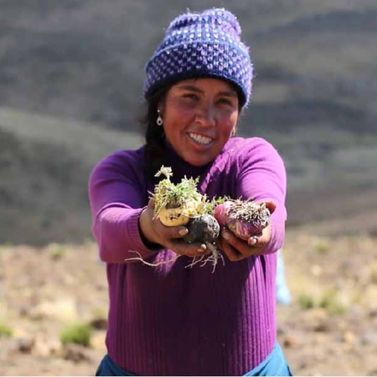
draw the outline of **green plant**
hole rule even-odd
[[[160,170],[156,173],[155,177],[166,176],[155,187],[153,195],[153,198],[155,202],[155,216],[159,218],[162,223],[167,226],[174,226],[187,224],[190,220],[190,218],[196,217],[204,214],[208,214],[212,212],[213,206],[206,200],[206,196],[199,193],[197,189],[198,178],[196,179],[184,177],[179,183],[175,184],[169,179],[173,175],[171,167],[161,166]]]
[[[0,323],[0,337],[8,337],[12,336],[13,332],[11,328],[8,326],[4,324]]]
[[[66,250],[65,246],[64,246],[61,244],[56,243],[52,243],[48,246],[48,250],[50,255],[53,260],[57,260],[62,258]]]
[[[329,246],[330,248],[329,242],[328,244],[327,240],[320,238],[319,238],[315,240],[314,245],[315,250],[319,253],[325,253],[329,251]]]
[[[336,290],[334,289],[327,289],[322,295],[319,301],[319,307],[326,309],[329,313],[334,314],[343,314],[345,311],[345,307],[340,301]]]
[[[63,345],[71,343],[82,345],[86,347],[90,345],[91,331],[91,327],[87,324],[73,324],[62,330],[60,334],[60,340]]]
[[[302,294],[298,296],[298,303],[301,309],[307,310],[315,307],[315,302],[312,296],[311,296],[307,294]]]

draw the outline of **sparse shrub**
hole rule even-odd
[[[302,294],[298,296],[298,303],[301,309],[307,310],[308,309],[314,308],[315,304],[313,297],[312,297],[307,294]]]
[[[326,291],[325,291],[321,297],[319,301],[319,307],[326,309],[329,313],[334,314],[342,314],[345,312],[345,308],[343,304],[340,301],[337,293],[335,289],[330,289]]]
[[[66,249],[65,248],[63,245],[57,243],[53,243],[48,246],[48,250],[50,255],[53,260],[56,260],[61,259],[64,254]]]
[[[63,345],[71,343],[82,345],[87,347],[90,345],[91,331],[91,327],[86,324],[73,324],[62,330],[60,334],[60,340]]]
[[[319,253],[325,253],[329,251],[329,244],[327,241],[327,240],[320,238],[316,238],[314,244],[314,249]]]
[[[8,326],[4,324],[0,323],[0,337],[8,337],[12,336],[13,332],[11,328]]]
[[[94,310],[93,317],[89,323],[92,329],[97,330],[105,330],[107,327],[107,311],[102,308],[98,308]]]

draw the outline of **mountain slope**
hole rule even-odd
[[[48,242],[65,240],[80,241],[90,236],[90,220],[87,196],[87,183],[90,172],[97,160],[116,149],[133,148],[141,144],[141,138],[135,134],[107,130],[94,126],[88,126],[76,122],[0,108],[0,209],[1,215],[0,238],[1,242],[40,244]]]

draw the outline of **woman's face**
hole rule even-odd
[[[190,79],[179,82],[171,87],[160,107],[166,139],[178,154],[187,162],[195,166],[202,166],[215,159],[230,137],[237,124],[239,113],[239,104],[236,90],[229,84],[223,80],[210,78]]]

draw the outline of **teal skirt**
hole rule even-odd
[[[264,361],[263,361],[257,366],[243,376],[292,376],[292,375],[286,360],[279,344],[276,344],[273,350]],[[96,372],[96,376],[135,376],[136,374],[124,370],[113,362],[107,354],[102,360]]]
[[[250,371],[244,374],[244,376],[293,376],[280,346],[277,342],[269,356],[257,366]]]

